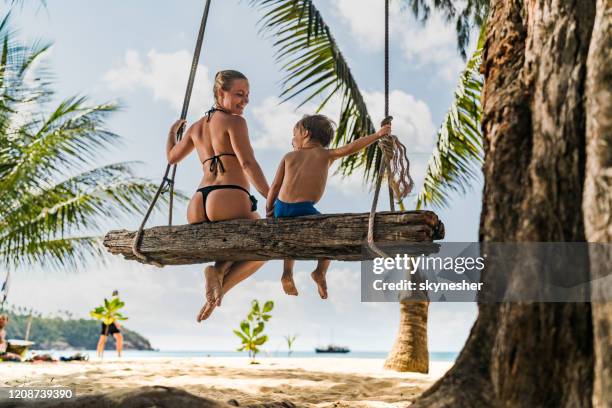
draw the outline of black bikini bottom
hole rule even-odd
[[[244,191],[248,195],[251,202],[251,211],[257,211],[257,199],[252,195],[251,195],[249,191],[242,187],[237,185],[214,185],[210,186],[203,187],[197,190],[197,191],[201,193],[203,198],[204,213],[206,214],[206,203],[208,195],[212,192],[216,190],[225,189],[235,189]]]

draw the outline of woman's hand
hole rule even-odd
[[[392,130],[391,125],[390,123],[382,126],[380,130],[376,133],[377,137],[380,138],[390,135]]]
[[[181,128],[182,128],[186,125],[187,121],[183,119],[178,119],[180,120],[175,121],[171,127],[169,133],[172,135],[176,136]]]

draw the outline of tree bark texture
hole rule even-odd
[[[491,2],[482,70],[485,77],[483,97],[484,187],[479,237],[481,242],[573,242],[585,240],[582,204],[586,154],[585,143],[586,131],[585,88],[588,54],[595,14],[595,0],[496,0]],[[479,314],[468,339],[453,368],[417,401],[417,407],[526,407],[591,407],[593,379],[593,344],[591,306],[585,303],[493,303],[492,294],[509,286],[514,291],[526,290],[539,273],[517,260],[517,266],[507,277],[487,268],[481,277],[486,286],[479,299]]]
[[[140,251],[151,259],[166,265],[195,264],[218,260],[321,259],[352,261],[372,258],[373,254],[366,251],[369,213],[357,214],[336,214],[280,219],[236,220],[169,227],[155,227],[144,231]],[[427,211],[409,211],[405,212],[384,212],[376,214],[374,238],[377,244],[425,243],[416,254],[434,252],[437,246],[431,241],[444,238],[444,227],[434,212]],[[127,259],[136,259],[132,252],[131,246],[136,233],[124,230],[108,232],[103,243],[111,253],[123,255]]]
[[[401,372],[413,372],[428,373],[429,369],[429,359],[427,333],[427,322],[429,301],[404,300],[400,302],[400,315],[399,330],[393,347],[388,357],[383,368]]]
[[[586,177],[583,204],[586,237],[589,242],[612,242],[612,13],[612,0],[598,0],[595,22],[588,57],[586,91],[586,140],[587,146]],[[595,363],[594,372],[595,378],[593,396],[593,407],[609,406],[612,402],[612,302],[605,302],[612,290],[612,284],[609,276],[612,263],[612,252],[604,247],[591,250],[590,256],[592,279],[592,292],[595,299],[592,306]]]

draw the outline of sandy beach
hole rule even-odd
[[[233,399],[243,405],[279,401],[289,401],[301,407],[407,407],[409,403],[451,367],[451,362],[431,362],[429,374],[399,373],[383,370],[383,359],[333,358],[261,358],[258,365],[251,365],[247,358],[223,357],[120,359],[110,357],[103,360],[97,359],[87,362],[29,364],[25,363],[4,363],[0,365],[0,385],[5,386],[41,386],[58,385],[74,387],[77,395],[81,395],[157,385],[180,388],[195,395],[226,402]]]

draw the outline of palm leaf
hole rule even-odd
[[[480,126],[482,114],[482,109],[480,100],[483,83],[483,78],[480,72],[485,27],[483,25],[477,49],[468,62],[455,91],[453,103],[448,111],[438,132],[436,146],[427,166],[423,187],[417,197],[417,210],[426,204],[444,208],[448,203],[448,196],[450,192],[466,193],[466,186],[478,178],[479,171],[483,161],[482,135]]]

